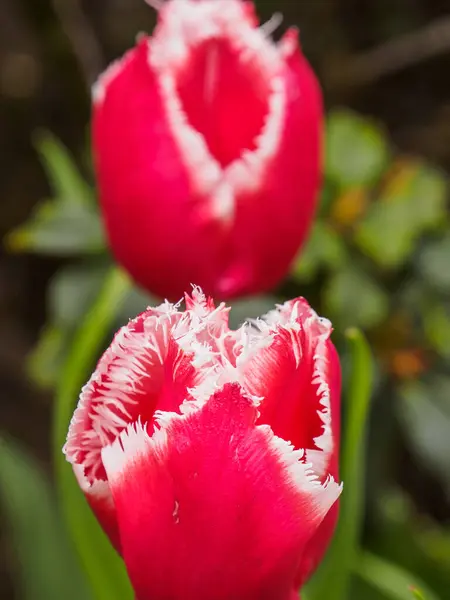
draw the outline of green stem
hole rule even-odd
[[[341,502],[339,521],[331,546],[317,574],[308,588],[308,592],[310,600],[346,600],[354,565],[358,558],[360,532],[363,518],[365,474],[364,470],[366,427],[373,380],[372,362],[370,349],[362,333],[356,329],[350,329],[345,333],[349,343],[352,367],[347,396],[345,419],[343,425],[343,436],[341,458],[341,474],[344,486]]]
[[[75,336],[57,387],[54,408],[53,433],[53,455],[56,473],[56,483],[62,514],[89,579],[97,600],[123,600],[131,596],[127,579],[122,564],[104,535],[87,505],[75,479],[70,466],[66,461],[62,452],[68,428],[81,388],[88,378],[96,359],[100,352],[130,285],[128,280],[122,272],[114,268],[107,276],[99,295],[81,324]]]

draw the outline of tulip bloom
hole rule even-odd
[[[338,472],[340,369],[336,351],[330,341],[330,322],[319,318],[302,298],[288,302],[252,325],[247,324],[235,331],[228,328],[228,309],[222,304],[217,307],[196,288],[187,298],[184,312],[168,302],[157,308],[150,308],[118,331],[82,393],[70,427],[65,453],[92,508],[109,537],[123,557],[138,600],[291,600],[322,556],[333,532],[341,486],[337,484]]]
[[[157,27],[151,37],[141,36],[136,46],[102,75],[94,88],[93,113],[93,146],[101,206],[111,247],[115,257],[140,285],[162,298],[178,299],[193,281],[199,283],[207,293],[223,299],[272,289],[286,274],[312,223],[320,180],[321,97],[317,82],[299,47],[297,32],[290,29],[279,43],[271,41],[268,29],[259,26],[251,3],[238,0],[167,0],[159,10]]]

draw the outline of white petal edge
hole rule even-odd
[[[84,474],[84,469],[82,465],[74,464],[73,467],[73,471],[82,492],[93,499],[109,501],[113,507],[113,500],[109,484],[105,481],[97,480],[92,483],[90,483]]]
[[[151,381],[153,368],[164,363],[170,337],[177,343],[181,351],[193,353],[192,365],[197,369],[198,384],[214,390],[217,367],[215,354],[209,352],[207,345],[196,342],[196,336],[203,332],[207,336],[222,335],[228,324],[228,308],[222,303],[216,309],[199,287],[193,286],[191,296],[187,298],[190,308],[183,312],[178,311],[180,303],[174,304],[167,301],[155,308],[150,308],[117,331],[111,344],[100,359],[89,381],[83,388],[70,424],[66,443],[63,450],[68,461],[76,466],[76,456],[80,453],[85,456],[83,463],[83,478],[85,470],[91,468],[94,478],[99,465],[101,448],[109,444],[112,436],[116,439],[130,421],[129,407],[137,402],[136,397],[143,390],[137,389],[137,381]],[[133,326],[138,321],[142,322],[142,331],[134,331]],[[86,418],[91,420],[91,427],[86,430]],[[185,399],[186,411],[189,410],[189,400]],[[176,377],[177,362],[175,361],[174,373]],[[211,378],[212,384],[203,383]]]
[[[160,89],[170,127],[199,192],[212,198],[212,210],[215,217],[228,225],[233,221],[237,194],[256,191],[261,183],[268,163],[275,156],[278,149],[283,129],[286,100],[285,82],[281,74],[284,67],[284,52],[266,36],[263,31],[250,24],[242,0],[171,0],[162,7],[158,24],[153,35],[149,40],[148,60],[149,66],[159,77]],[[189,124],[176,89],[176,73],[184,68],[194,47],[211,38],[226,37],[243,59],[250,60],[258,65],[262,73],[266,74],[270,87],[267,115],[261,131],[255,141],[256,147],[254,151],[245,150],[242,155],[224,169],[211,154],[203,136]]]
[[[314,471],[312,463],[304,462],[305,451],[301,449],[296,449],[288,442],[276,436],[268,425],[255,426],[264,435],[268,450],[272,453],[285,469],[287,481],[304,498],[312,503],[308,510],[310,515],[318,522],[322,520],[342,492],[343,484],[338,484],[333,477],[328,476],[324,483],[320,482],[318,475]],[[112,444],[102,449],[102,460],[111,486],[118,485],[126,481],[127,472],[138,461],[152,452],[158,460],[162,459],[169,443],[167,431],[174,420],[186,420],[189,414],[182,415],[160,412],[159,427],[150,437],[143,425],[139,421],[129,425]],[[201,410],[202,405],[198,405],[197,410]]]

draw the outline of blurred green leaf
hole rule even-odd
[[[69,423],[82,386],[88,378],[96,358],[100,351],[110,327],[116,317],[122,302],[130,284],[122,273],[114,269],[107,276],[100,294],[80,325],[63,369],[57,391],[54,412],[54,459],[56,468],[58,491],[64,517],[97,600],[125,600],[134,598],[123,563],[116,554],[90,510],[76,481],[70,466],[65,460],[62,450],[66,437]]]
[[[417,600],[426,600],[422,592],[418,589],[413,587],[411,590],[411,593],[413,597]]]
[[[231,309],[229,317],[230,328],[235,329],[241,326],[246,320],[259,318],[275,308],[278,301],[274,296],[255,296],[231,302]]]
[[[427,340],[434,350],[446,359],[450,359],[450,309],[445,303],[434,300],[426,303],[422,312],[423,326]]]
[[[107,264],[84,263],[83,264],[61,268],[53,277],[50,283],[48,292],[49,316],[47,323],[40,335],[39,341],[28,358],[27,365],[28,374],[37,385],[44,388],[50,388],[55,386],[74,334],[80,322],[99,292],[107,271],[111,267]]]
[[[67,266],[59,270],[52,278],[49,288],[49,309],[52,321],[61,327],[66,328],[78,327],[80,320],[86,313],[99,293],[107,273],[111,268],[110,264],[86,262],[81,264]]]
[[[61,369],[65,356],[67,335],[65,331],[56,325],[48,323],[41,332],[40,337],[38,342],[27,359],[27,371],[30,378],[41,388],[50,388],[54,386]]]
[[[361,578],[354,576],[351,581],[351,585],[348,597],[344,600],[386,600],[386,596],[378,590],[369,584]]]
[[[327,224],[320,221],[316,221],[310,235],[305,248],[301,250],[293,268],[292,275],[294,279],[302,281],[309,281],[313,279],[320,268],[326,268],[334,270],[343,266],[346,262],[348,258],[348,253],[343,238]]]
[[[100,291],[107,273],[111,268],[109,261],[86,262],[61,268],[53,277],[50,283],[48,292],[49,316],[47,324],[43,329],[37,344],[28,358],[28,374],[39,387],[50,388],[55,386],[60,372],[74,336],[83,318],[98,295]],[[157,301],[149,295],[135,287],[130,286],[125,295],[111,328],[116,329]]]
[[[331,208],[334,202],[336,196],[338,192],[337,186],[329,179],[325,178],[322,187],[319,200],[318,213],[319,220],[320,218],[328,215]]]
[[[438,291],[446,293],[450,293],[450,271],[449,267],[450,259],[450,233],[447,233],[445,236],[428,244],[423,250],[419,258],[419,270],[424,279]]]
[[[311,600],[346,600],[349,591],[352,571],[360,556],[359,549],[364,503],[364,471],[366,428],[373,383],[372,357],[366,340],[359,330],[351,329],[345,333],[350,345],[351,359],[351,371],[346,404],[346,414],[344,423],[341,459],[341,475],[344,482],[344,488],[341,499],[339,522],[329,550],[322,564],[307,590]]]
[[[386,318],[389,308],[389,299],[386,292],[367,273],[355,266],[350,266],[333,274],[328,281],[323,293],[323,300],[325,307],[324,313],[328,314],[342,328],[355,325],[365,329],[373,327],[379,324]]]
[[[414,588],[423,590],[427,600],[439,600],[438,596],[412,574],[398,566],[368,552],[364,552],[359,554],[358,558],[354,564],[356,574],[381,592],[387,600],[411,600]]]
[[[359,225],[355,235],[355,240],[364,252],[382,267],[391,269],[400,267],[412,255],[418,240],[426,231],[442,224],[446,216],[446,184],[442,175],[429,167],[411,161],[402,163],[390,182],[386,186],[363,220]]]
[[[450,471],[449,467],[450,447],[450,437],[448,433],[450,429],[450,377],[436,376],[426,383],[422,382],[412,382],[401,387],[399,391],[400,395],[398,415],[410,445],[417,458],[421,461],[439,477],[446,489],[450,498]]]
[[[84,575],[78,567],[75,554],[65,533],[50,486],[40,466],[32,457],[21,450],[11,441],[0,437],[0,501],[18,561],[20,577],[15,579],[21,600],[49,600],[53,599],[76,600],[91,600],[91,597]]]
[[[66,204],[90,205],[94,205],[94,197],[93,190],[87,183],[79,172],[67,148],[63,145],[61,141],[48,131],[44,130],[37,133],[35,137],[35,143],[53,190],[56,199]]]
[[[371,122],[349,111],[341,110],[335,110],[330,113],[327,123],[326,138],[326,175],[342,189],[358,186],[371,186],[380,178],[388,162],[390,154],[387,142],[382,131]]]
[[[371,549],[374,553],[412,573],[430,587],[437,594],[443,598],[447,598],[449,587],[450,559],[450,531],[444,528],[441,523],[434,522],[422,509],[417,509],[412,498],[402,488],[396,487],[379,491],[373,503],[375,510],[373,517],[373,528],[370,535]]]
[[[42,254],[61,256],[71,256],[79,254],[90,254],[105,251],[105,244],[103,230],[98,213],[91,207],[80,204],[68,204],[55,199],[41,202],[28,221],[8,234],[6,241],[7,247],[14,252],[34,252]]]
[[[447,210],[448,180],[446,174],[426,164],[422,164],[420,168],[416,171],[414,179],[411,182],[411,211],[414,216],[418,230],[424,232],[435,228],[446,223],[448,215]]]
[[[67,150],[58,139],[48,132],[38,134],[36,144],[55,195],[51,200],[42,201],[35,209],[28,221],[11,232],[6,238],[6,244],[12,252],[33,252],[61,256],[103,252],[106,246],[103,229],[91,188],[79,172]]]

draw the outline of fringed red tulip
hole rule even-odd
[[[121,329],[99,362],[93,376],[83,390],[70,427],[65,453],[91,506],[125,562],[138,600],[291,600],[321,558],[332,535],[341,486],[338,479],[340,371],[338,358],[330,339],[330,322],[319,318],[302,298],[286,303],[253,324],[246,324],[236,331],[228,328],[228,309],[222,304],[217,307],[196,288],[187,298],[184,312],[168,302],[157,308],[150,308]]]
[[[161,3],[156,29],[151,37],[141,36],[136,46],[102,75],[94,89],[93,118],[93,145],[101,205],[112,250],[116,258],[142,287],[161,297],[176,299],[195,281],[208,293],[223,299],[272,289],[284,276],[308,232],[314,213],[320,178],[321,98],[317,81],[299,47],[296,30],[289,30],[278,44],[270,40],[270,27],[259,26],[251,3],[238,0],[169,0]]]

